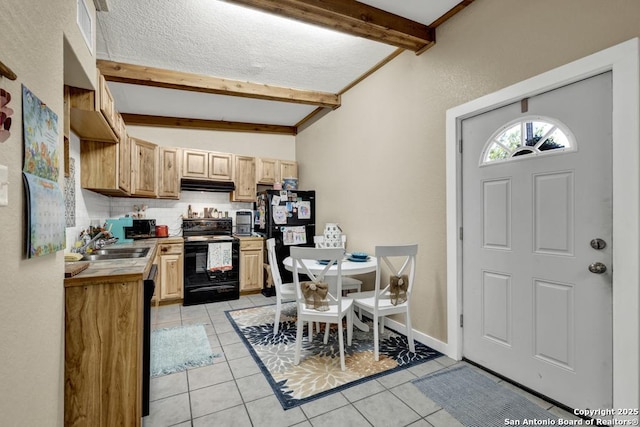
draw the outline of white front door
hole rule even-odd
[[[611,73],[606,73],[527,99],[528,109],[516,103],[462,121],[463,293],[463,356],[544,395],[573,408],[610,408],[612,404],[612,197],[612,96]],[[520,137],[529,142],[518,148],[516,140]],[[551,134],[555,139],[543,142]]]

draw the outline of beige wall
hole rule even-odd
[[[417,281],[412,313],[414,328],[432,337],[446,341],[445,182],[445,115],[447,109],[626,40],[640,35],[640,3],[635,0],[617,0],[612,3],[599,0],[537,0],[483,0],[474,3],[437,30],[437,45],[420,56],[405,52],[343,96],[342,106],[297,136],[296,151],[302,186],[318,190],[318,223],[339,222],[349,237],[349,249],[373,251],[375,245],[416,241],[419,245]]]
[[[40,425],[54,426],[63,424],[64,321],[63,252],[34,259],[25,259],[25,236],[24,193],[21,174],[22,160],[21,83],[25,85],[59,116],[60,148],[62,153],[63,72],[63,33],[67,32],[69,42],[80,64],[93,63],[88,50],[75,25],[75,1],[3,0],[0,15],[1,40],[0,59],[18,75],[16,82],[0,77],[0,86],[11,93],[12,99],[9,105],[15,111],[12,117],[11,138],[0,145],[0,164],[9,166],[9,207],[0,207],[0,287],[2,295],[0,302],[0,425]],[[93,8],[91,0],[88,7]]]

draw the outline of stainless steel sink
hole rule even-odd
[[[123,254],[144,254],[141,256],[146,256],[150,248],[135,248],[131,247],[125,248],[110,247],[106,248],[95,250],[91,253],[100,255]]]
[[[105,248],[96,250],[89,254],[85,254],[82,259],[89,261],[107,260],[116,259],[139,258],[145,257],[148,254],[149,248]]]

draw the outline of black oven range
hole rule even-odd
[[[184,257],[184,306],[239,299],[239,239],[232,237],[232,218],[209,218],[191,219],[183,218]]]

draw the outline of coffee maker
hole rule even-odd
[[[252,233],[252,217],[253,211],[246,209],[236,211],[236,235],[243,236],[250,236]]]

